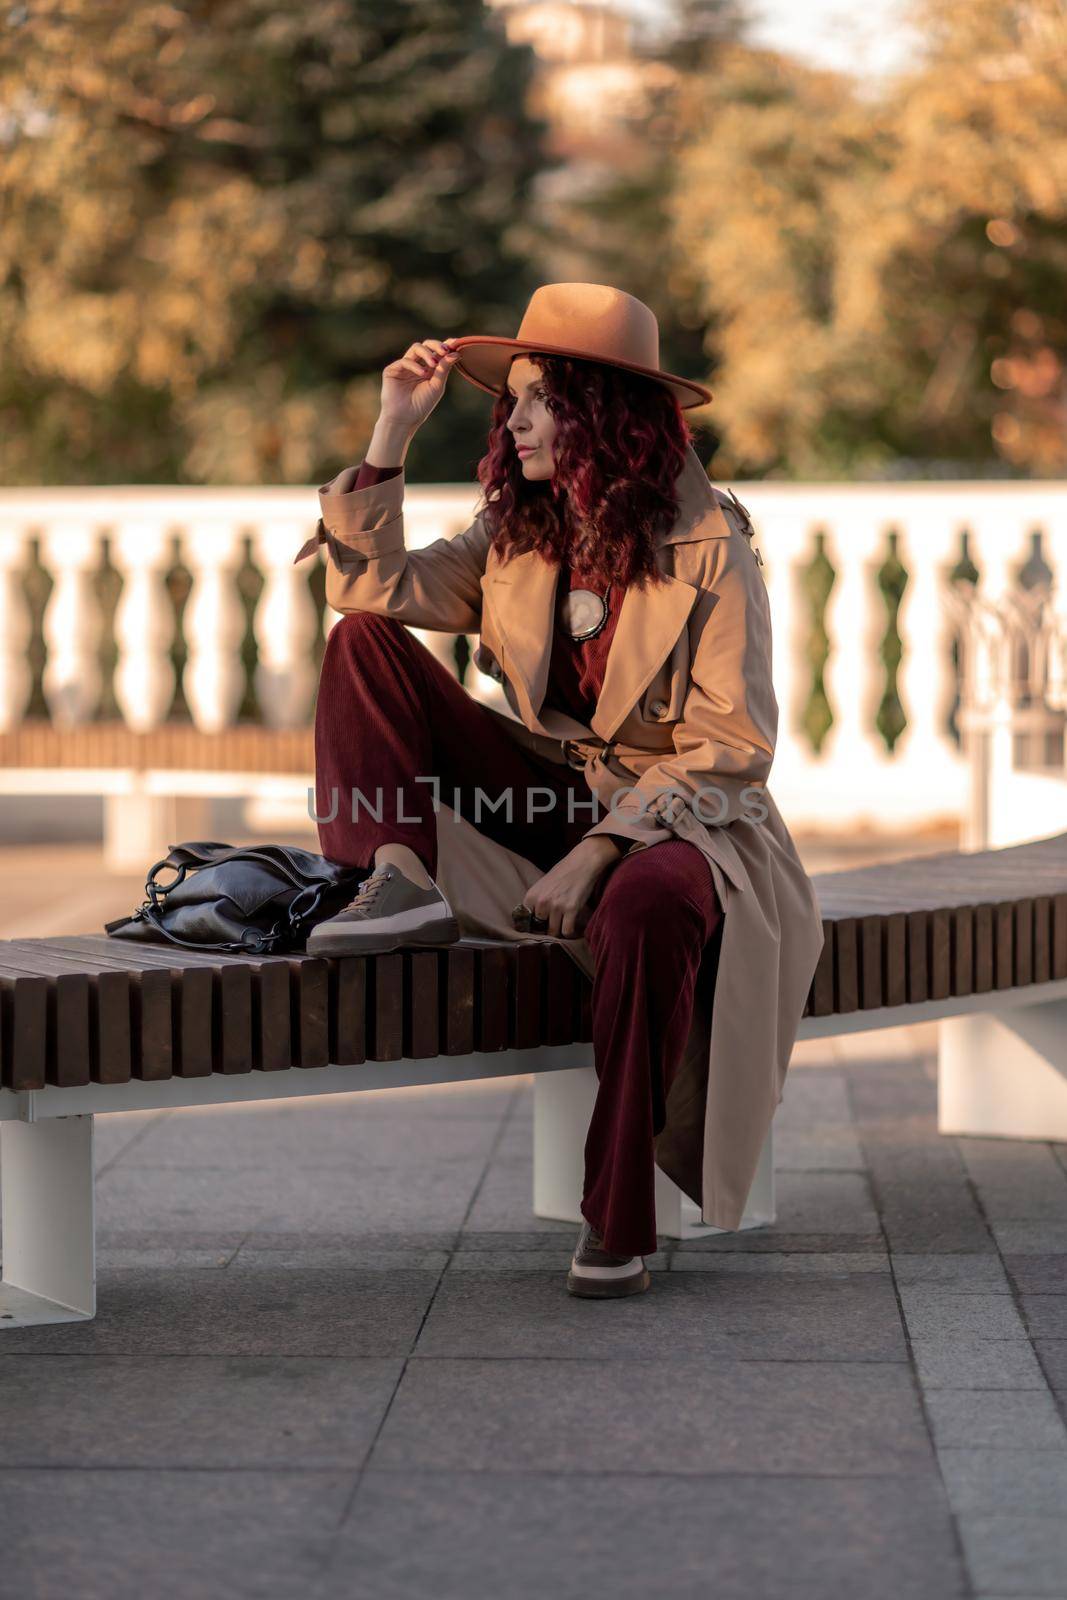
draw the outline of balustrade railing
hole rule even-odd
[[[774,679],[781,720],[771,790],[790,823],[809,828],[919,828],[960,818],[967,806],[968,769],[958,724],[967,622],[949,597],[963,589],[995,607],[1009,593],[1047,586],[1046,614],[1067,616],[1067,483],[957,483],[861,485],[731,484],[752,514],[774,621]],[[339,615],[325,604],[322,556],[293,565],[293,556],[318,519],[315,489],[105,488],[0,491],[0,739],[7,771],[27,761],[14,736],[30,727],[90,733],[117,726],[144,734],[181,726],[218,736],[262,730],[263,739],[310,728],[322,648]],[[468,526],[477,502],[477,485],[410,486],[405,506],[407,543],[413,550]],[[475,641],[415,630],[479,700],[501,705],[501,689],[470,659]],[[1018,741],[1017,761],[1063,761],[1047,741]]]

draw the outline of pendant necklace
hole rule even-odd
[[[573,588],[565,595],[561,603],[560,612],[562,625],[573,642],[583,642],[598,635],[605,626],[609,613],[609,597],[612,589],[610,583],[603,594],[585,587]]]

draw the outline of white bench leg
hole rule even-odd
[[[596,1070],[593,1066],[537,1074],[534,1089],[534,1174],[533,1213],[540,1218],[582,1223],[580,1204],[584,1173],[584,1147],[597,1089]],[[671,1239],[697,1238],[728,1231],[705,1224],[695,1203],[657,1168],[655,1173],[657,1232]],[[748,1229],[775,1221],[773,1126],[767,1136],[739,1229]]]
[[[32,1121],[0,1122],[0,1190],[3,1212],[3,1254],[0,1287],[0,1330],[35,1324],[81,1320],[95,1316],[94,1176],[93,1116],[76,1115]]]
[[[1060,1000],[942,1019],[939,1024],[938,1071],[938,1126],[940,1133],[1056,1141],[1067,1141],[1067,1000]]]

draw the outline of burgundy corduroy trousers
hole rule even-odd
[[[549,871],[605,813],[592,795],[581,772],[520,747],[414,635],[394,618],[357,611],[343,615],[328,636],[319,682],[315,719],[316,817],[322,855],[345,865],[370,868],[377,848],[387,842],[408,844],[435,878],[438,866],[434,795],[486,834]],[[586,1141],[582,1213],[601,1236],[608,1251],[621,1255],[652,1254],[656,1249],[653,1138],[664,1126],[666,1097],[688,1035],[702,953],[724,918],[707,863],[693,844],[677,838],[611,862],[598,880],[583,933],[596,959],[592,993],[592,1031],[598,1091]]]

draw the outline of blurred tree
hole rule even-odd
[[[531,181],[543,166],[542,125],[523,111],[532,60],[528,47],[510,45],[483,0],[305,0],[39,0],[8,6],[0,26],[0,469],[6,483],[139,482],[269,483],[321,481],[354,457],[377,414],[381,368],[416,338],[482,330],[487,320],[510,328],[537,281],[529,254]],[[487,397],[457,379],[420,448],[421,476],[461,478],[481,454]]]
[[[546,232],[542,252],[547,276],[563,280],[575,278],[616,284],[651,305],[660,329],[660,361],[663,368],[699,378],[706,363],[709,318],[702,299],[700,277],[689,272],[686,255],[670,224],[669,207],[680,143],[689,134],[677,107],[680,87],[696,72],[714,75],[722,46],[741,37],[745,24],[743,0],[672,0],[656,34],[623,59],[640,85],[629,109],[617,102],[604,109],[611,112],[603,128],[569,130],[566,137],[567,173],[559,193],[552,176],[541,188]],[[710,456],[717,443],[717,397],[710,405],[687,410],[701,456]]]
[[[859,98],[853,80],[765,51],[731,48],[720,54],[716,72],[689,74],[678,103],[688,135],[678,159],[670,210],[678,247],[695,273],[718,367],[710,379],[723,442],[713,464],[717,474],[791,477],[1063,472],[1067,463],[1064,368],[1067,316],[1062,287],[1067,256],[1067,21],[1061,0],[914,0],[910,19],[927,43],[916,69],[889,82],[880,96]]]

